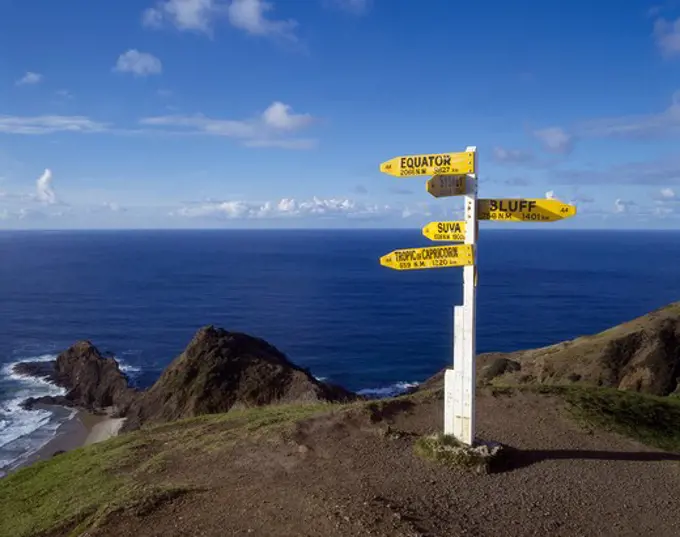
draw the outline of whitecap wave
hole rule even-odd
[[[51,439],[62,421],[54,422],[53,417],[53,412],[46,410],[25,410],[21,405],[25,400],[31,397],[54,396],[63,395],[65,390],[44,379],[16,373],[13,369],[16,364],[22,362],[46,362],[56,359],[55,355],[45,354],[6,364],[0,371],[0,379],[5,391],[11,393],[11,399],[0,401],[0,470],[8,466],[18,458],[38,450]]]
[[[123,372],[130,376],[133,376],[142,372],[142,370],[140,367],[123,363],[119,361],[119,369]]]
[[[388,397],[393,397],[404,393],[410,389],[418,386],[419,382],[412,382],[402,381],[391,385],[382,387],[372,388],[368,388],[360,390],[357,393],[362,396],[379,398]]]
[[[118,363],[119,369],[129,377],[133,379],[140,375],[144,370],[139,366],[131,364],[127,362],[125,356],[133,356],[137,357],[134,361],[139,361],[140,352],[131,350],[122,351],[122,352],[114,357]]]

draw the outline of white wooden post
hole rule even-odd
[[[476,431],[475,424],[476,347],[476,301],[477,247],[478,222],[477,213],[477,196],[478,158],[476,147],[467,147],[466,151],[474,152],[475,173],[468,175],[467,179],[469,183],[465,197],[465,210],[466,232],[465,243],[473,246],[473,265],[463,267],[463,289],[462,366],[463,401],[462,424],[462,433],[459,439],[464,443],[470,445],[474,444]]]
[[[462,306],[454,306],[453,339],[453,362],[454,368],[445,370],[444,434],[449,435],[453,435],[457,438],[461,438],[463,433],[463,373],[461,367],[463,358],[462,354],[463,350],[463,325],[464,319]]]
[[[476,307],[477,243],[478,224],[477,211],[477,156],[476,147],[467,147],[466,151],[474,152],[475,166],[475,173],[467,175],[465,202],[465,217],[466,227],[465,244],[472,244],[474,265],[463,267],[463,306],[454,306],[454,369],[445,370],[444,434],[451,434],[467,445],[472,445],[475,440],[475,396],[476,374],[475,364],[476,350]]]

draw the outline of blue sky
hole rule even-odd
[[[462,199],[434,199],[425,192],[425,177],[400,179],[379,173],[379,163],[401,154],[461,151],[471,144],[479,149],[480,197],[554,197],[578,205],[578,217],[549,226],[589,228],[678,228],[680,223],[680,2],[586,2],[391,0],[118,0],[113,7],[89,0],[52,1],[0,0],[0,117],[0,228],[421,227],[431,220],[456,218]]]

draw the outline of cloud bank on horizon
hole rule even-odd
[[[461,214],[456,199],[434,200],[424,191],[425,178],[399,179],[379,174],[379,163],[398,155],[462,150],[471,144],[480,150],[480,195],[484,197],[547,197],[578,205],[578,218],[550,225],[596,228],[679,228],[680,216],[680,3],[669,1],[643,10],[623,3],[616,12],[578,0],[562,7],[540,6],[527,15],[498,0],[465,7],[467,24],[459,25],[460,9],[443,0],[433,0],[427,11],[415,4],[396,7],[385,0],[121,0],[114,16],[98,4],[77,0],[67,20],[52,3],[37,13],[22,3],[0,3],[0,40],[10,52],[0,76],[0,219],[2,228],[235,227],[282,226],[307,227],[420,227],[432,219],[454,219]],[[456,27],[457,37],[431,30],[430,15],[435,9],[439,27]]]

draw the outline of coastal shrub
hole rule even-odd
[[[491,446],[483,445],[469,446],[461,442],[453,436],[439,433],[421,437],[414,444],[415,453],[424,458],[449,466],[476,470],[478,472],[488,472],[492,460],[497,457],[501,450],[501,445]]]

